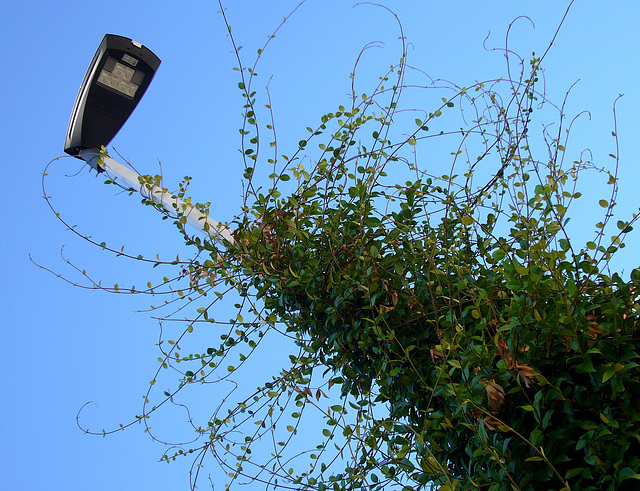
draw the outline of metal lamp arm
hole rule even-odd
[[[200,212],[191,205],[165,192],[156,185],[149,186],[141,182],[140,175],[107,156],[101,156],[101,152],[96,149],[80,150],[79,156],[93,168],[100,171],[106,171],[114,182],[137,192],[161,206],[170,213],[175,214],[181,212],[189,225],[208,234],[213,239],[222,244],[226,241],[230,243],[235,243],[230,229]]]

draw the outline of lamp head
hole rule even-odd
[[[110,142],[127,120],[144,94],[161,62],[159,58],[147,48],[125,37],[107,34],[102,41],[87,71],[77,96],[71,116],[66,137],[64,152],[77,157],[82,149],[99,149]]]

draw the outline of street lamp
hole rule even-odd
[[[99,148],[108,144],[124,124],[144,94],[161,62],[159,58],[147,48],[125,37],[107,34],[103,39],[87,71],[74,106],[65,143],[65,152],[71,155],[78,156],[81,150]]]
[[[98,172],[106,172],[114,182],[139,192],[171,213],[182,213],[190,225],[209,234],[214,240],[234,242],[229,229],[201,213],[190,205],[162,191],[159,187],[142,183],[138,174],[107,156],[101,156],[101,147],[106,147],[124,124],[135,108],[147,89],[161,62],[153,52],[139,43],[125,37],[107,34],[102,41],[86,73],[75,102],[66,136],[64,152],[85,161]]]

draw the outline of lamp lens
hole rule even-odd
[[[109,57],[104,66],[97,80],[98,84],[130,99],[133,99],[145,73],[130,67],[123,64],[111,57]]]

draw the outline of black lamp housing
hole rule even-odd
[[[107,34],[102,41],[85,75],[73,108],[66,138],[64,151],[68,154],[79,158],[80,151],[86,149],[99,149],[109,143],[128,119],[147,89],[161,62],[154,53],[142,45],[122,36]]]

